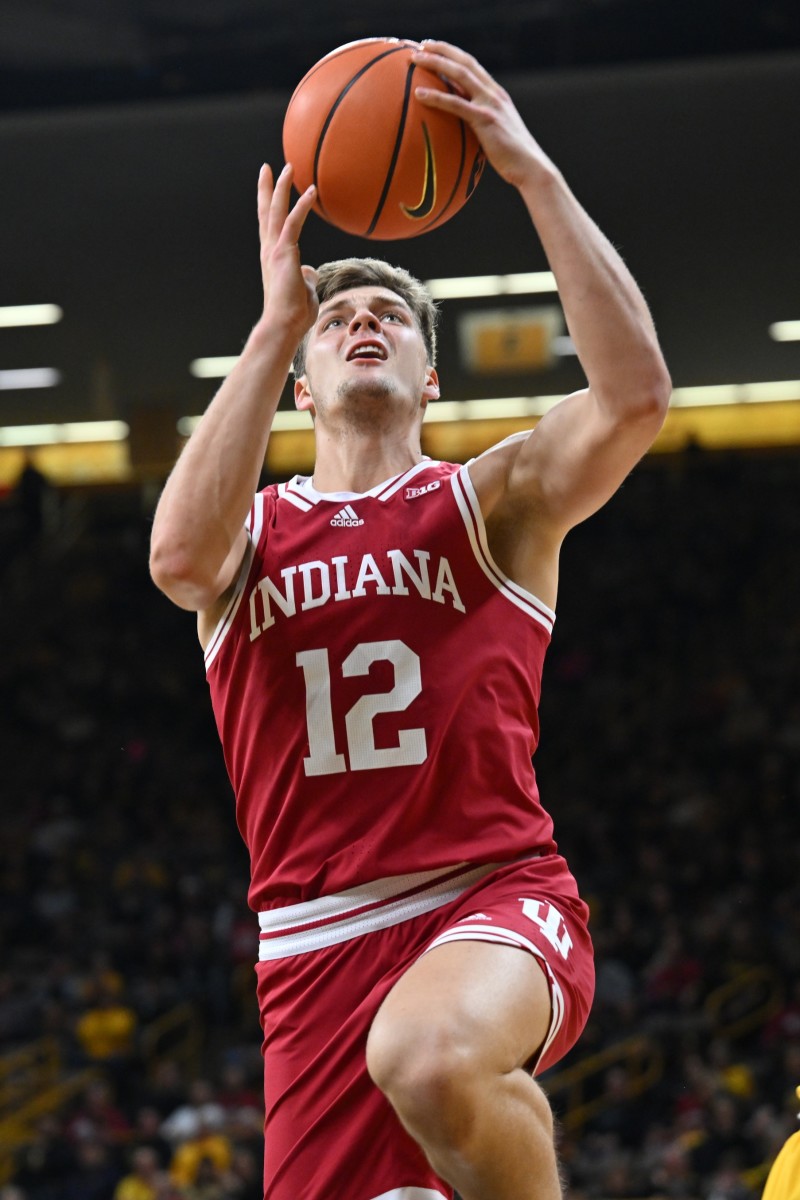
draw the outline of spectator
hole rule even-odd
[[[121,1178],[114,1189],[113,1200],[157,1200],[164,1173],[157,1152],[149,1146],[137,1146],[130,1155],[130,1172]]]
[[[161,1134],[174,1145],[196,1136],[200,1130],[212,1131],[221,1129],[225,1123],[225,1110],[216,1098],[215,1088],[209,1079],[195,1079],[189,1086],[188,1099],[171,1112],[161,1126]]]
[[[75,1152],[75,1163],[73,1171],[62,1183],[58,1194],[59,1200],[107,1200],[111,1195],[119,1177],[119,1167],[114,1155],[106,1144],[88,1137],[77,1144]]]
[[[233,1158],[232,1143],[219,1126],[200,1117],[194,1133],[181,1142],[176,1148],[170,1168],[171,1180],[180,1187],[185,1188],[197,1185],[212,1189],[211,1185],[221,1181],[223,1174],[231,1165]]]
[[[115,1102],[110,1083],[104,1079],[95,1079],[88,1084],[83,1094],[83,1098],[67,1125],[67,1135],[76,1147],[88,1142],[111,1148],[119,1147],[128,1140],[131,1130],[130,1122],[123,1111]]]
[[[125,1003],[115,988],[101,981],[96,987],[94,995],[89,1005],[80,1015],[76,1023],[76,1036],[86,1058],[90,1063],[105,1067],[120,1082],[127,1082],[130,1071],[134,1064],[138,1018],[134,1010]]]
[[[159,1166],[164,1169],[168,1166],[172,1155],[172,1148],[169,1142],[161,1132],[162,1117],[157,1108],[151,1105],[143,1105],[136,1110],[131,1135],[131,1143],[136,1148],[146,1148],[154,1153],[158,1161]]]

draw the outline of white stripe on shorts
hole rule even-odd
[[[473,925],[466,922],[460,922],[437,937],[426,948],[424,953],[439,945],[462,940],[478,940],[500,944],[517,946],[536,956],[541,963],[550,982],[551,998],[551,1019],[549,1031],[538,1055],[540,1061],[560,1029],[564,1016],[564,1000],[562,991],[542,951],[532,942],[516,931],[491,925]]]
[[[387,928],[421,914],[432,911],[456,899],[471,886],[505,864],[493,863],[470,868],[462,862],[455,867],[387,878],[315,900],[259,912],[260,939],[259,960],[264,961],[284,958],[334,945],[376,930]]]
[[[397,1188],[373,1198],[373,1200],[446,1200],[444,1194],[436,1190],[411,1186]]]

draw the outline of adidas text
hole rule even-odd
[[[364,524],[364,518],[359,518],[352,506],[347,505],[336,514],[330,521],[331,526],[338,527],[349,527],[360,526]]]

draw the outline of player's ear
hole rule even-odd
[[[426,367],[425,382],[423,393],[423,398],[425,401],[438,399],[440,396],[440,390],[437,371],[433,368],[429,366]]]
[[[437,371],[433,368],[427,365],[425,373],[425,379],[422,394],[420,400],[420,408],[424,420],[424,414],[430,400],[435,400],[439,398],[440,392]]]
[[[306,411],[310,412],[311,416],[315,417],[315,408],[309,385],[307,375],[304,374],[296,379],[294,385],[294,398],[296,408],[300,411]]]

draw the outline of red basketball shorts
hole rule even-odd
[[[539,1072],[557,1062],[575,1043],[587,1019],[594,988],[593,954],[587,927],[587,910],[562,857],[553,854],[501,866],[459,867],[384,880],[334,896],[261,913],[261,960],[256,967],[263,1042],[266,1111],[264,1184],[266,1200],[443,1200],[453,1193],[436,1175],[367,1073],[365,1055],[366,1037],[379,1006],[396,981],[424,953],[447,941],[483,940],[519,948],[536,956],[548,977],[552,1001],[551,1028],[535,1069]]]

